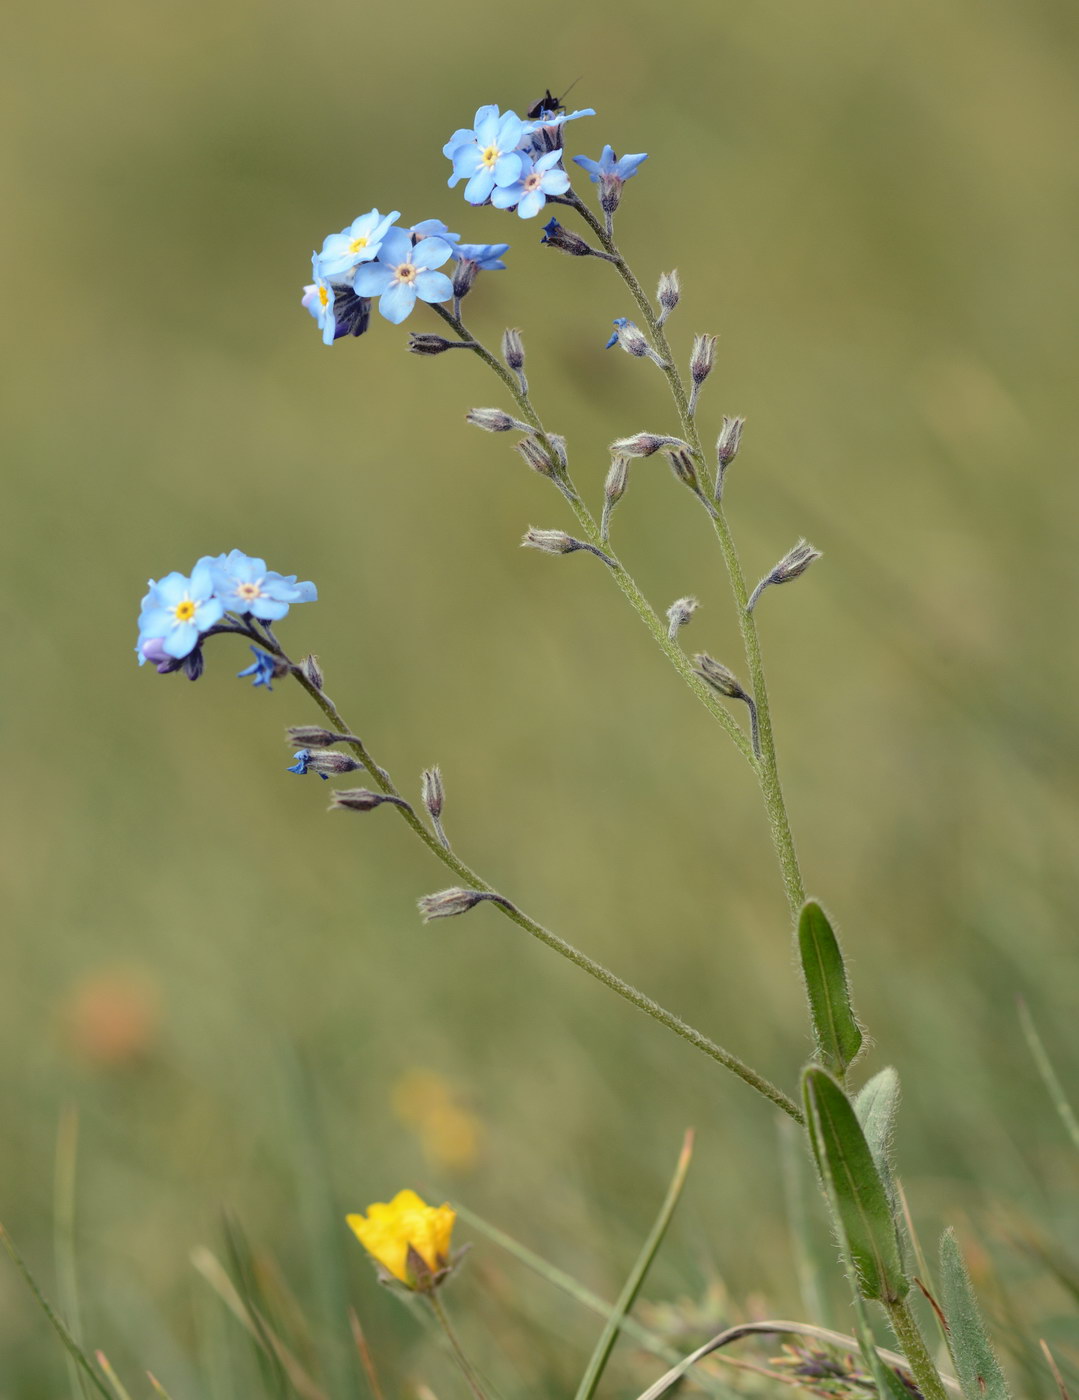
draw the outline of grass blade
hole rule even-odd
[[[591,1400],[618,1338],[623,1321],[630,1311],[668,1228],[683,1190],[692,1156],[694,1136],[691,1128],[685,1134],[680,1155],[665,1198],[658,1215],[602,1332],[576,1393],[576,1400]]]
[[[67,1105],[61,1112],[58,1125],[55,1157],[53,1210],[54,1226],[54,1254],[59,1305],[66,1316],[72,1337],[79,1346],[83,1345],[77,1278],[75,1239],[76,1177],[78,1138],[78,1115],[73,1106]],[[87,1400],[86,1377],[69,1354],[65,1359],[74,1400]]]
[[[131,1396],[117,1376],[103,1351],[98,1351],[95,1356],[99,1366],[114,1391],[115,1400],[131,1400]]]
[[[80,1367],[96,1391],[107,1400],[115,1399],[105,1387],[88,1359],[66,1325],[47,1300],[16,1249],[6,1229],[0,1224],[0,1238],[13,1262],[59,1337],[72,1360]]]
[[[863,1044],[863,1033],[853,1011],[845,965],[838,941],[826,913],[816,901],[808,900],[802,909],[796,934],[819,1059],[840,1080],[856,1058]]]
[[[1079,1151],[1079,1121],[1067,1098],[1024,1001],[1020,1000],[1018,1006],[1020,1023],[1036,1066],[1065,1129],[1075,1147]]]

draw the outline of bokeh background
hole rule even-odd
[[[577,481],[597,505],[612,437],[673,426],[660,375],[603,344],[612,318],[632,310],[611,269],[540,247],[540,223],[466,205],[447,185],[442,142],[488,100],[521,109],[550,86],[600,113],[569,128],[569,151],[650,151],[619,212],[621,240],[646,284],[677,264],[686,295],[669,328],[682,356],[698,329],[720,333],[720,364],[703,397],[706,433],[725,411],[750,418],[728,496],[747,571],[756,578],[804,533],[826,556],[798,586],[767,594],[760,609],[788,798],[809,884],[840,921],[861,1013],[877,1043],[864,1069],[896,1064],[905,1087],[898,1160],[929,1250],[942,1222],[956,1222],[1022,1393],[1049,1394],[1035,1339],[1077,1364],[1075,1159],[1022,1042],[1016,997],[1026,998],[1066,1085],[1076,1083],[1077,772],[1076,165],[1078,11],[1063,0],[651,6],[635,0],[479,11],[240,0],[23,7],[7,21],[9,200],[5,341],[3,941],[0,957],[0,1215],[48,1292],[57,1294],[54,1165],[74,1165],[81,1329],[143,1395],[149,1365],[178,1400],[263,1394],[238,1329],[189,1260],[199,1246],[223,1255],[221,1212],[233,1211],[269,1271],[271,1259],[327,1357],[331,1395],[362,1394],[330,1318],[346,1292],[362,1316],[392,1395],[456,1386],[410,1316],[380,1288],[339,1218],[406,1185],[458,1200],[612,1297],[663,1192],[685,1125],[699,1129],[687,1199],[647,1292],[716,1314],[802,1314],[773,1112],[742,1086],[487,910],[424,928],[414,900],[447,881],[391,814],[327,817],[324,785],[287,774],[283,725],[316,719],[299,690],[254,691],[233,679],[247,653],[220,639],[199,685],[136,668],[131,649],[144,581],[234,545],[319,584],[320,600],[280,625],[286,647],[318,652],[342,711],[407,790],[437,760],[448,784],[447,825],[460,853],[537,916],[791,1088],[808,1046],[785,909],[752,779],[592,560],[521,552],[523,528],[569,524],[563,504],[498,438],[465,425],[467,407],[501,402],[495,382],[471,356],[408,357],[404,330],[434,327],[426,313],[326,351],[298,300],[313,246],[370,206],[445,219],[467,239],[512,241],[509,271],[482,278],[466,309],[485,339],[521,325],[540,411],[569,438]],[[540,1397],[572,1387],[598,1324],[471,1231],[478,1248],[452,1299],[462,1334],[506,1394]],[[737,632],[708,524],[662,467],[642,463],[616,516],[617,545],[658,607],[689,591],[703,600],[686,642],[737,664]],[[12,1268],[0,1267],[0,1397],[68,1394],[62,1354]],[[626,1356],[610,1382],[623,1395],[656,1371]],[[834,1266],[827,1322],[848,1321]]]

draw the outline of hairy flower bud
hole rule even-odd
[[[715,363],[717,336],[709,334],[697,334],[694,339],[691,355],[690,366],[691,378],[696,391],[712,371]]]
[[[328,750],[311,752],[306,759],[306,770],[325,775],[339,775],[360,769],[362,765],[355,759],[348,755]]]
[[[467,912],[480,903],[486,901],[494,902],[511,911],[515,907],[505,898],[492,892],[474,890],[458,887],[453,887],[421,898],[418,902],[418,907],[425,923],[436,918],[451,917]]]
[[[802,538],[757,585],[747,602],[746,611],[752,612],[762,592],[770,585],[786,583],[798,577],[817,559],[821,557],[821,552],[812,547],[806,540]]]
[[[542,552],[553,554],[564,554],[577,551],[584,547],[582,542],[575,539],[563,531],[538,529],[530,526],[522,540],[522,546],[534,548]]]
[[[466,415],[466,421],[484,430],[492,433],[510,431],[515,429],[521,431],[530,431],[528,425],[521,423],[499,408],[476,408],[470,410]]]
[[[286,733],[286,741],[291,745],[312,749],[326,748],[339,742],[356,741],[356,736],[328,730],[322,727],[310,725],[288,726]]]
[[[657,299],[661,308],[658,323],[662,326],[671,312],[675,309],[681,297],[680,280],[676,269],[670,272],[661,274],[657,292]]]
[[[312,654],[308,654],[301,662],[300,669],[305,679],[317,690],[321,692],[324,682],[324,676],[318,658]]]
[[[696,468],[689,450],[681,448],[670,450],[667,454],[672,470],[676,478],[696,493],[700,495],[700,490]]]
[[[421,794],[423,803],[430,816],[435,819],[440,818],[444,803],[444,790],[442,778],[439,767],[435,767],[423,771],[421,779]]]
[[[706,653],[700,653],[693,657],[695,673],[713,689],[726,697],[742,701],[746,704],[749,713],[752,745],[754,753],[759,757],[761,752],[756,704],[752,697],[744,689],[741,684],[729,669]]]
[[[676,437],[653,434],[642,432],[629,437],[619,439],[610,444],[610,451],[613,456],[646,457],[666,448],[677,448],[689,450],[689,444]]]
[[[666,613],[669,623],[668,635],[670,640],[675,640],[680,629],[688,624],[699,605],[698,599],[688,596],[677,600],[668,608]]]
[[[452,278],[452,284],[454,299],[461,300],[468,294],[474,284],[478,270],[478,263],[472,259],[462,257],[456,261]]]
[[[531,436],[527,436],[514,444],[514,449],[520,453],[531,469],[546,477],[553,477],[555,473],[555,466],[552,462],[549,454],[542,444]]]
[[[580,256],[597,255],[597,250],[593,248],[583,239],[560,224],[555,216],[544,227],[544,234],[541,242],[561,250],[572,256]]]
[[[433,333],[410,333],[407,348],[409,352],[421,355],[437,355],[458,347],[464,348],[466,342],[455,342]]]
[[[341,809],[364,812],[368,812],[382,805],[387,804],[408,808],[409,804],[402,798],[388,794],[380,793],[361,788],[334,791],[331,795],[331,804],[329,810]]]
[[[522,336],[520,330],[513,328],[507,328],[503,335],[502,342],[502,353],[507,366],[517,374],[524,368],[525,354]]]
[[[716,444],[717,459],[721,468],[725,469],[735,458],[739,449],[745,423],[745,419],[740,417],[723,417],[723,424]]]

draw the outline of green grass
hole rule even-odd
[[[176,1400],[247,1398],[259,1373],[189,1258],[204,1244],[223,1257],[222,1210],[234,1212],[257,1257],[272,1258],[340,1380],[363,1391],[341,1333],[340,1297],[354,1300],[390,1396],[404,1376],[449,1393],[443,1362],[342,1233],[332,1262],[332,1220],[408,1185],[454,1196],[611,1300],[631,1267],[687,1124],[699,1131],[687,1194],[646,1288],[653,1300],[700,1294],[721,1274],[735,1309],[762,1295],[774,1315],[801,1315],[772,1113],[740,1085],[480,907],[465,919],[422,927],[414,899],[447,882],[390,816],[327,817],[323,784],[285,774],[284,725],[317,719],[286,686],[267,696],[231,679],[248,658],[220,641],[198,686],[133,666],[134,620],[145,580],[234,544],[319,583],[321,600],[281,624],[286,647],[319,652],[341,711],[403,786],[440,762],[454,845],[511,898],[792,1091],[809,1048],[786,911],[751,777],[588,558],[548,559],[517,548],[527,525],[567,527],[567,512],[499,439],[466,427],[464,410],[498,400],[470,356],[413,359],[388,324],[328,354],[298,302],[312,245],[373,203],[513,245],[509,272],[481,280],[467,310],[487,339],[521,325],[538,408],[570,441],[578,482],[598,507],[609,440],[636,429],[672,430],[660,375],[602,344],[627,302],[611,270],[540,248],[538,226],[463,205],[438,148],[482,101],[519,106],[584,72],[573,98],[601,113],[573,130],[581,150],[651,151],[620,211],[621,240],[646,284],[677,263],[685,295],[668,328],[683,357],[696,330],[720,332],[720,363],[701,400],[706,429],[726,411],[750,418],[727,498],[747,571],[755,580],[804,533],[826,556],[796,587],[767,591],[758,608],[788,800],[810,890],[839,921],[858,1011],[875,1041],[860,1073],[895,1064],[903,1084],[897,1164],[926,1242],[952,1221],[1014,1374],[1045,1335],[1073,1385],[1079,1360],[1074,1298],[1060,1280],[1078,1260],[1073,1153],[1024,1041],[1015,1002],[1022,995],[1072,1103],[1078,761],[1073,369],[1079,344],[1079,287],[1073,275],[1076,23],[1065,3],[736,5],[547,7],[511,46],[506,15],[461,22],[430,6],[414,29],[369,8],[188,4],[173,10],[121,4],[24,11],[9,24],[16,189],[6,305],[5,774],[0,822],[7,930],[0,954],[0,1218],[54,1300],[53,1166],[58,1122],[71,1105],[80,1123],[73,1234],[83,1343],[103,1351],[136,1398],[147,1366]],[[460,1333],[506,1394],[539,1397],[577,1385],[596,1324],[479,1241],[450,1301]],[[738,667],[737,633],[710,530],[663,467],[641,462],[615,518],[616,545],[659,608],[690,591],[703,600],[685,641]],[[65,1357],[13,1270],[0,1269],[0,1400],[62,1394]],[[456,1163],[400,1083],[432,1070],[458,1117]],[[1029,1249],[1052,1239],[1057,1276]],[[834,1275],[831,1319],[850,1328]],[[298,1112],[296,1057],[312,1087]],[[108,1060],[100,1036],[128,1030]]]

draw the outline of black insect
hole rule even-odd
[[[539,120],[546,116],[557,114],[565,110],[565,98],[580,79],[578,77],[565,91],[561,97],[554,96],[549,88],[545,92],[544,96],[532,104],[526,111],[526,116],[531,120]]]

